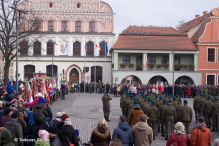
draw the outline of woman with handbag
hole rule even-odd
[[[91,135],[91,142],[93,145],[94,146],[109,146],[110,141],[111,139],[110,130],[107,125],[106,120],[103,118],[101,118],[98,123],[97,127],[93,129],[93,131]]]
[[[71,121],[68,117],[66,120],[65,118],[64,124],[58,135],[62,144],[62,146],[79,146],[79,138],[78,140],[77,135],[71,123]]]
[[[182,122],[177,122],[175,126],[175,129],[177,129],[173,131],[175,132],[171,134],[168,139],[166,146],[189,146],[189,138],[187,134],[186,133],[185,128]]]

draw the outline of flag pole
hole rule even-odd
[[[105,42],[105,64],[104,69],[105,79],[104,80],[105,84],[105,88],[104,89],[106,93],[106,46],[107,44]]]
[[[96,80],[96,48],[95,50],[95,62],[94,63],[95,67],[94,70],[95,68],[94,73],[94,95],[96,91],[96,83],[97,85]]]
[[[86,52],[85,50],[85,54],[84,67],[84,94],[85,92],[85,88],[86,90],[85,83],[85,79],[86,75],[85,77],[86,73]]]

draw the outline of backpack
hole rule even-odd
[[[170,146],[178,146],[176,136],[174,132],[174,141],[171,142]]]

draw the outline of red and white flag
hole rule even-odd
[[[157,81],[156,89],[158,90],[158,83]]]
[[[161,94],[164,90],[163,81],[162,83],[161,81]]]
[[[95,48],[99,50],[101,50],[101,47],[100,49],[99,44],[96,40],[95,42]]]

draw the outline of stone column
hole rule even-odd
[[[118,54],[119,53],[115,52],[113,57],[114,59],[114,70],[118,70]]]
[[[55,41],[57,45],[54,46],[54,56],[58,56],[59,54],[59,46],[60,46],[59,42],[59,38],[57,37],[55,37]]]
[[[143,61],[142,66],[143,64],[143,70],[147,70],[146,66],[147,60],[147,53],[143,53]]]
[[[173,54],[171,52],[169,55],[169,71],[173,71]]]
[[[194,54],[194,71],[198,71],[198,54]]]
[[[72,48],[72,37],[69,37],[68,46],[68,56],[71,56]]]

